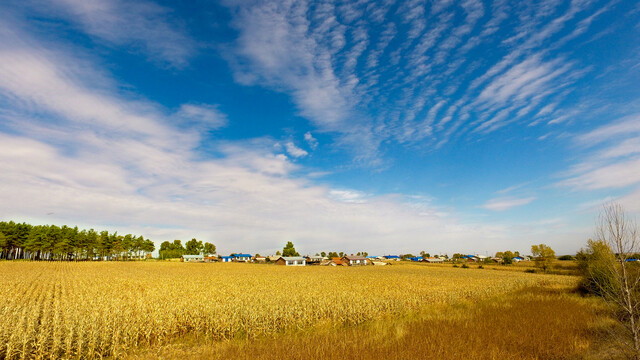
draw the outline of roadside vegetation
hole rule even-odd
[[[640,359],[640,231],[635,220],[629,217],[622,206],[616,203],[610,203],[603,206],[595,230],[595,239],[589,240],[586,247],[577,254],[580,269],[583,277],[580,286],[585,293],[598,296],[605,300],[612,318],[616,320],[619,326],[617,330],[611,332],[610,337],[615,345],[616,354],[622,358],[635,359]]]

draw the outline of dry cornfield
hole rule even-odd
[[[400,266],[347,268],[319,267],[294,268],[247,264],[192,264],[165,262],[107,262],[103,263],[35,262],[0,262],[0,318],[0,358],[12,359],[43,358],[100,358],[106,356],[118,358],[139,348],[166,344],[186,336],[212,340],[246,337],[251,338],[286,330],[304,329],[321,322],[338,326],[360,323],[383,316],[415,312],[435,304],[451,303],[461,299],[482,298],[541,283],[573,284],[576,278],[486,270],[428,267],[408,264]]]

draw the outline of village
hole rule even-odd
[[[442,256],[411,256],[391,255],[377,256],[347,255],[336,257],[332,257],[322,256],[318,254],[313,256],[309,255],[305,256],[283,256],[279,255],[269,256],[263,256],[239,253],[226,256],[205,256],[204,254],[194,255],[182,255],[179,261],[192,263],[197,262],[203,263],[218,262],[227,263],[231,262],[273,264],[287,266],[382,266],[391,265],[396,262],[402,261],[432,263],[459,262],[487,262],[498,263],[528,261],[533,260],[528,256],[515,256],[510,258],[505,261],[505,257],[491,257],[483,255],[461,255],[450,258],[446,255]]]

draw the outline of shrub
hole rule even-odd
[[[469,267],[465,262],[462,266],[462,268],[469,268]]]
[[[574,260],[574,257],[571,255],[565,255],[558,257],[558,260],[566,261],[570,260]]]
[[[535,273],[535,270],[533,269],[527,269],[526,268],[525,273]]]

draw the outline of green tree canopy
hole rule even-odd
[[[202,241],[198,241],[197,239],[193,238],[193,239],[189,241],[185,244],[186,250],[186,254],[191,255],[197,255],[201,253],[204,249],[204,245],[203,245]]]
[[[285,246],[283,249],[282,254],[282,256],[288,257],[293,256],[300,256],[298,252],[295,249],[294,245],[290,240]]]
[[[211,255],[216,254],[216,246],[213,244],[209,242],[205,242],[203,252],[208,255]]]

